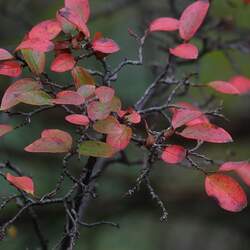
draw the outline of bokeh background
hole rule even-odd
[[[104,226],[90,229],[81,228],[81,237],[75,249],[98,250],[132,250],[136,249],[151,250],[191,250],[195,249],[212,250],[250,250],[250,207],[237,214],[229,213],[220,209],[214,202],[206,196],[203,185],[204,177],[198,172],[183,168],[166,166],[160,163],[156,166],[152,179],[153,185],[166,204],[169,214],[168,223],[160,223],[160,211],[144,188],[130,198],[122,198],[124,194],[134,182],[141,166],[127,167],[119,164],[111,166],[99,183],[99,196],[92,204],[88,211],[87,218],[88,222],[105,219],[121,224],[120,230]],[[134,40],[129,37],[127,30],[131,28],[141,34],[153,18],[161,16],[175,16],[170,11],[169,3],[174,1],[179,12],[193,1],[185,0],[176,1],[160,0],[90,0],[92,15],[89,25],[91,32],[100,31],[117,41],[122,50],[110,58],[110,63],[115,65],[125,56],[135,58],[136,48]],[[24,147],[39,137],[41,131],[46,128],[59,128],[74,132],[73,127],[65,123],[63,114],[59,109],[35,116],[30,126],[14,131],[0,140],[0,163],[8,159],[34,178],[38,197],[53,188],[61,169],[61,157],[51,155],[31,155],[23,151]],[[35,24],[42,20],[54,17],[56,10],[63,5],[63,0],[10,0],[6,1],[0,0],[0,47],[12,50],[21,40],[26,32]],[[224,104],[224,114],[230,119],[229,123],[218,119],[217,124],[222,125],[233,135],[235,142],[230,145],[207,145],[201,148],[209,157],[216,159],[247,160],[250,156],[250,96],[233,97],[235,96],[216,95]],[[144,67],[130,67],[122,71],[115,87],[125,106],[132,105],[143,92],[154,76],[154,66],[164,64],[167,58],[164,49],[170,46],[173,41],[164,34],[157,34],[148,40],[145,49],[146,63]],[[200,74],[197,81],[204,83],[214,80],[228,80],[232,75],[241,74],[250,77],[250,55],[247,50],[243,53],[230,49],[218,49],[203,55],[198,65],[184,64],[178,68],[177,73],[179,77],[198,68]],[[221,22],[226,24],[219,29],[209,31],[210,39],[225,44],[234,39],[249,40],[250,22],[250,5],[244,5],[241,0],[221,0],[212,2],[209,19],[212,23]],[[9,231],[8,237],[0,243],[0,249],[8,250],[39,249],[37,239],[33,232],[32,225],[27,215],[23,215]],[[60,239],[65,217],[59,206],[50,206],[37,210],[43,230],[53,245]],[[207,90],[192,91],[184,99],[195,103],[206,99],[211,92]],[[0,193],[2,198],[15,190],[0,179]],[[5,221],[17,210],[14,204],[0,214],[0,221]],[[127,151],[132,159],[140,159],[142,155],[141,149],[130,146]],[[0,96],[12,80],[0,75]],[[72,81],[70,73],[59,76],[50,75],[64,84]],[[73,162],[71,171],[76,174],[80,171],[81,163]],[[93,61],[82,64],[89,68],[97,68],[101,65]],[[0,114],[0,123],[8,122],[10,118],[5,114]],[[14,118],[10,122],[15,125],[22,123],[22,118]],[[193,41],[200,47],[202,45],[198,38]],[[26,106],[17,106],[18,110],[31,108]]]

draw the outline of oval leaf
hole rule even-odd
[[[209,7],[209,1],[207,0],[200,0],[196,1],[187,7],[183,12],[180,18],[179,31],[181,38],[185,40],[186,41],[190,40],[195,34],[203,22],[207,14]]]
[[[66,7],[70,9],[76,13],[80,16],[81,16],[85,23],[88,21],[90,14],[89,0],[65,0],[65,7]]]
[[[219,174],[214,174],[206,177],[205,182],[205,188],[207,195],[215,198],[218,202],[220,207],[228,211],[233,212],[238,212],[244,209],[247,205],[247,199],[246,195],[244,191],[238,183],[234,179],[229,176],[227,176]]]
[[[199,52],[197,48],[197,47],[192,44],[185,43],[185,44],[178,45],[178,46],[174,48],[170,48],[169,50],[171,54],[175,56],[180,58],[185,59],[191,60],[199,58],[198,57]]]
[[[0,137],[1,137],[10,132],[13,130],[13,127],[9,125],[4,124],[0,124]]]
[[[239,92],[241,94],[249,93],[250,91],[250,79],[247,78],[243,76],[237,75],[239,76],[236,76],[230,79],[230,81],[229,81]]]
[[[70,70],[75,66],[76,62],[74,56],[68,53],[61,53],[54,59],[51,65],[51,69],[52,71],[60,73],[65,72]]]
[[[102,38],[100,39],[96,39],[93,43],[92,47],[95,52],[100,52],[104,54],[111,54],[119,51],[120,49],[116,42],[115,42],[111,39],[106,38]]]
[[[149,27],[149,32],[164,31],[173,31],[178,30],[179,26],[179,20],[175,19],[176,18],[163,17],[162,18],[158,18],[156,19],[152,22],[151,23]]]
[[[162,154],[161,159],[165,162],[171,164],[176,164],[181,162],[185,159],[187,152],[185,148],[181,146],[177,145],[172,145],[170,146],[165,148]]]
[[[116,118],[112,116],[110,116],[104,120],[98,121],[93,125],[93,127],[97,132],[105,134],[116,133],[116,132],[121,130],[121,128],[120,124]]]
[[[115,92],[114,89],[110,88],[111,87],[102,86],[98,88],[95,91],[95,93],[101,103],[106,103],[111,101],[114,96]]]
[[[97,141],[84,141],[79,147],[79,154],[82,155],[86,156],[99,157],[108,158],[113,156],[114,152],[113,148],[108,144],[103,142]]]
[[[0,61],[5,60],[10,60],[14,58],[14,56],[10,54],[11,53],[6,50],[1,48],[0,49]]]
[[[239,90],[234,86],[231,83],[223,81],[213,81],[208,84],[210,87],[214,89],[218,92],[226,94],[236,94],[236,95],[240,94]]]
[[[107,118],[111,112],[111,108],[110,103],[103,103],[95,101],[89,104],[87,108],[88,117],[93,121],[99,120],[103,120]]]
[[[17,77],[21,75],[22,71],[21,67],[19,63],[15,61],[2,61],[4,62],[0,62],[0,75],[3,75],[11,77]]]
[[[53,103],[57,104],[66,105],[73,105],[77,106],[82,105],[85,101],[84,97],[77,93],[78,92],[68,90],[66,91],[62,91],[60,92],[56,95],[56,99],[53,100]]]
[[[65,117],[66,121],[67,121],[72,124],[83,126],[88,126],[89,122],[89,118],[87,116],[78,114],[71,114],[73,115],[69,115]]]
[[[14,176],[9,173],[6,174],[6,179],[13,185],[17,188],[21,190],[26,192],[27,193],[34,194],[34,187],[33,180],[31,178],[24,176],[18,177]]]
[[[49,130],[44,130],[41,135],[41,138],[37,140],[25,148],[25,151],[29,152],[40,153],[63,153],[68,152],[71,150],[72,144],[72,138],[70,134],[64,131],[56,129],[47,129]]]

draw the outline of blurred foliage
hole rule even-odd
[[[81,230],[81,238],[76,249],[97,250],[130,250],[137,249],[152,250],[157,249],[180,250],[198,249],[209,250],[250,250],[249,227],[250,211],[249,207],[239,214],[230,214],[221,210],[210,200],[205,195],[203,189],[203,177],[194,171],[180,168],[164,168],[164,164],[159,164],[154,172],[154,183],[162,198],[166,202],[169,214],[169,220],[166,225],[159,222],[160,212],[148,195],[143,189],[132,198],[121,198],[133,183],[141,166],[126,167],[116,164],[109,169],[99,184],[99,197],[91,206],[88,213],[88,221],[95,221],[99,219],[111,220],[121,224],[121,229],[117,230],[112,228],[102,226],[98,228]],[[35,117],[30,126],[14,132],[0,140],[0,162],[9,159],[24,171],[33,176],[36,184],[38,196],[51,190],[60,173],[61,161],[60,157],[52,155],[32,155],[23,151],[24,147],[38,137],[44,128],[58,128],[73,132],[73,127],[68,125],[64,120],[60,110],[56,112],[49,111]],[[110,59],[111,64],[115,65],[124,57],[134,58],[136,54],[136,44],[127,33],[128,27],[141,34],[148,23],[155,17],[164,16],[169,12],[167,0],[150,1],[150,0],[133,1],[111,13],[104,11],[119,0],[90,0],[93,16],[89,24],[91,32],[100,31],[117,41],[122,50]],[[63,5],[63,0],[53,1],[12,0],[6,1],[0,0],[0,47],[13,49],[33,25],[44,19],[53,17],[57,9]],[[208,145],[202,149],[208,155],[216,159],[224,159],[233,154],[235,159],[241,160],[249,158],[250,120],[250,96],[232,97],[218,95],[219,99],[223,99],[225,106],[225,114],[230,119],[230,123],[219,120],[234,136],[236,144],[230,145]],[[126,106],[133,104],[153,79],[153,72],[147,68],[153,68],[153,64],[162,65],[166,60],[166,54],[159,47],[170,47],[174,41],[163,33],[149,39],[145,48],[146,67],[129,67],[122,72],[115,86],[116,90]],[[206,83],[216,79],[226,80],[236,74],[242,74],[250,77],[250,62],[249,54],[245,54],[232,50],[217,50],[206,54],[201,59],[198,66],[200,74],[197,82]],[[213,23],[219,20],[225,20],[235,24],[240,29],[250,29],[250,6],[246,6],[239,0],[212,1],[211,19]],[[37,240],[32,232],[32,225],[25,215],[9,232],[8,238],[0,243],[1,249],[18,250],[26,249],[27,244],[32,249],[37,249]],[[56,243],[61,236],[58,229],[63,228],[64,218],[57,206],[52,206],[39,211],[43,230],[52,242]],[[190,93],[191,98],[185,99],[193,102],[205,100],[211,91],[206,89],[196,89]],[[216,40],[220,38],[225,43],[236,35],[229,31],[218,31],[214,30],[210,35]],[[181,66],[177,72],[181,76],[196,69],[195,65]],[[130,157],[137,159],[141,157],[142,152],[131,145],[128,150]],[[15,190],[0,179],[1,194],[5,195]],[[10,82],[8,78],[0,76],[0,89],[2,94]],[[72,81],[69,74],[63,74],[56,79],[65,83]],[[0,219],[4,221],[15,211],[15,207],[10,207]],[[176,0],[179,12],[191,1]],[[79,170],[79,163],[73,162],[72,170],[76,175]],[[87,67],[96,68],[101,67],[94,61],[90,61]],[[5,115],[0,115],[0,121],[5,122],[9,118]],[[23,121],[19,118],[15,118],[11,123],[18,124]],[[168,44],[162,44],[162,39],[167,39]],[[199,39],[193,41],[201,46]],[[22,109],[27,107],[17,106]]]

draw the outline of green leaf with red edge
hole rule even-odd
[[[15,61],[3,61],[1,62],[0,63],[0,75],[3,75],[11,77],[17,77],[21,75],[22,71],[21,67],[19,63]]]
[[[90,16],[90,13],[89,0],[65,0],[65,7],[66,7],[70,9],[76,13],[80,16],[81,16],[86,24]]]
[[[80,87],[77,91],[77,93],[84,97],[85,99],[89,99],[94,97],[95,95],[95,88],[97,88],[93,85],[84,85]]]
[[[205,188],[207,195],[212,197],[216,199],[217,200],[220,207],[228,211],[233,212],[239,212],[243,210],[247,205],[247,198],[245,193],[241,186],[235,181],[232,177],[220,174],[214,174],[206,176],[205,183]]]
[[[95,52],[99,52],[105,54],[110,54],[118,52],[120,49],[117,43],[111,39],[105,38],[99,38],[101,39],[97,39],[93,42],[92,47]]]
[[[30,39],[36,39],[36,38],[44,40],[52,40],[58,36],[62,29],[61,28],[60,23],[56,20],[45,20],[38,24],[33,27],[29,33],[28,36]]]
[[[14,56],[8,51],[4,49],[0,48],[0,61],[5,60],[10,60],[14,58]]]
[[[205,124],[199,124],[187,127],[182,132],[178,133],[177,134],[185,138],[190,139],[199,140],[207,142],[216,143],[228,143],[233,141],[233,140],[230,134],[222,128],[216,126],[212,124],[207,124],[203,123]]]
[[[57,72],[60,73],[64,72],[69,71],[74,68],[74,67],[76,63],[75,59],[73,55],[69,53],[61,53],[54,59],[51,65],[51,71]]]
[[[107,135],[106,142],[114,148],[118,150],[124,150],[128,145],[132,137],[132,130],[131,128],[124,125],[120,125],[120,129],[116,129],[118,130],[112,132]]]
[[[36,81],[30,78],[26,78],[19,80],[10,85],[7,90],[6,90],[2,99],[1,106],[1,110],[7,110],[12,107],[16,105],[20,102],[18,98],[19,95],[32,91],[36,91],[41,89],[41,85]]]
[[[23,176],[19,177],[14,176],[9,173],[7,173],[6,176],[7,181],[17,188],[18,189],[19,189],[33,195],[34,193],[34,185],[33,180],[29,177]]]
[[[175,105],[179,107],[177,108],[170,108],[171,113],[173,114],[172,121],[172,125],[175,129],[182,126],[183,125],[189,126],[205,123],[209,124],[210,123],[208,119],[202,112],[199,108],[196,107],[189,103],[185,102],[180,102]]]
[[[13,127],[9,125],[4,124],[0,124],[0,137],[4,136],[5,135],[13,130]]]
[[[29,152],[38,153],[65,153],[70,151],[72,146],[72,138],[70,134],[64,131],[56,129],[47,129],[42,132],[41,137],[41,138],[37,140],[25,148],[25,151]]]
[[[110,103],[102,103],[98,101],[94,101],[90,103],[87,108],[88,117],[93,121],[99,120],[103,120],[107,118],[111,112],[111,108]]]
[[[74,80],[75,85],[77,89],[81,87],[83,85],[95,85],[95,80],[83,67],[79,66],[75,66],[72,70],[71,73]]]
[[[36,75],[39,75],[44,72],[46,60],[46,57],[44,52],[41,52],[30,49],[22,49],[21,52],[25,61],[28,65],[28,66],[32,72],[33,73]]]
[[[178,30],[179,26],[179,20],[175,19],[176,18],[166,17],[161,17],[156,19],[151,22],[149,28],[149,32],[166,31],[173,31]]]
[[[101,103],[105,103],[110,102],[113,98],[115,93],[114,89],[111,88],[106,86],[102,86],[97,88],[96,87],[95,93]]]
[[[179,145],[173,145],[166,147],[163,152],[161,156],[161,159],[165,162],[169,164],[176,164],[180,163],[185,159],[187,152],[187,150],[183,147]]]
[[[170,48],[169,51],[171,54],[175,56],[180,58],[189,60],[193,60],[198,58],[199,52],[196,46],[192,44],[188,43],[183,43],[185,44],[181,44],[174,48]]]
[[[240,176],[243,181],[249,186],[250,186],[250,163],[247,161],[241,161],[237,162],[227,162],[221,165],[219,169],[219,171],[233,171]]]
[[[79,147],[79,153],[80,155],[96,157],[109,158],[113,156],[114,152],[113,148],[108,144],[103,142],[97,141],[84,141]]]
[[[65,120],[72,124],[77,125],[84,126],[88,126],[89,122],[90,122],[88,117],[84,115],[78,114],[71,114],[73,115],[69,115],[65,117]]]
[[[104,120],[102,120],[95,122],[93,126],[94,130],[100,133],[107,134],[116,133],[121,130],[121,126],[117,119],[113,116],[110,116]]]
[[[28,38],[26,37],[18,46],[16,49],[16,51],[23,49],[32,49],[36,51],[43,52],[48,52],[53,50],[54,48],[54,43],[52,41],[48,40],[46,40],[38,38]]]
[[[53,101],[54,104],[69,105],[73,105],[77,106],[81,105],[85,102],[85,98],[76,92],[77,91],[65,90],[67,91],[62,91],[57,94],[55,99]]]
[[[54,105],[52,97],[45,92],[41,90],[33,90],[35,91],[31,91],[23,93],[22,92],[19,96],[18,94],[17,100],[21,102],[26,104],[38,106],[49,105]]]
[[[207,14],[210,5],[208,0],[200,0],[196,1],[187,7],[182,13],[181,18],[180,16],[179,31],[180,37],[186,41],[190,40],[195,34],[200,27],[204,20]]]
[[[82,32],[88,39],[90,35],[90,34],[89,30],[82,16],[78,14],[71,9],[66,7],[67,8],[63,8],[58,11],[58,15],[60,15],[70,22],[71,23],[76,26],[78,30]]]

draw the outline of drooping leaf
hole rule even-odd
[[[221,165],[219,169],[219,171],[233,171],[238,174],[245,183],[249,186],[250,186],[250,163],[247,161],[242,161],[238,162],[227,162]]]
[[[239,90],[234,86],[231,83],[223,81],[213,81],[208,84],[210,87],[214,89],[218,92],[226,94],[236,94],[236,95],[240,94]]]
[[[23,103],[37,106],[48,105],[53,105],[53,101],[52,97],[45,92],[41,90],[33,90],[35,91],[31,91],[19,94],[17,97],[17,99],[18,101]]]
[[[111,54],[119,51],[120,49],[117,43],[115,42],[111,39],[105,38],[100,38],[102,39],[98,39],[93,42],[92,47],[95,52],[100,52],[104,54]]]
[[[216,199],[218,202],[220,207],[228,211],[233,212],[239,212],[244,209],[247,205],[247,198],[245,193],[241,186],[231,177],[220,174],[213,174],[208,176],[207,176],[205,180],[205,188],[207,195],[212,197]]]
[[[24,59],[25,61],[28,65],[33,74],[39,75],[44,72],[46,60],[46,57],[44,52],[35,51],[31,49],[22,49],[21,51]]]
[[[52,41],[48,40],[46,40],[38,38],[26,38],[26,39],[22,41],[16,49],[17,52],[17,50],[26,49],[32,49],[36,51],[43,52],[48,52],[53,50],[54,48],[54,43]]]
[[[21,67],[19,63],[15,61],[3,61],[1,62],[0,63],[0,75],[3,75],[11,77],[17,77],[21,75],[22,71]]]
[[[196,1],[187,7],[183,12],[180,18],[179,31],[181,38],[185,40],[186,41],[190,40],[195,34],[203,22],[207,14],[210,5],[208,0],[200,0]]]
[[[102,86],[97,88],[96,87],[95,93],[101,103],[106,103],[111,101],[114,96],[115,92],[114,89],[110,88],[111,87]]]
[[[41,137],[41,138],[37,140],[25,148],[25,151],[29,152],[40,153],[38,152],[45,153],[63,153],[68,152],[71,150],[72,144],[72,138],[70,134],[64,131],[56,129],[47,129],[42,132]]]
[[[65,0],[65,7],[69,8],[70,9],[76,13],[80,16],[81,16],[85,23],[87,23],[88,19],[89,19],[90,13],[89,0]]]
[[[228,143],[233,141],[231,135],[226,131],[222,128],[216,126],[212,124],[208,124],[202,123],[204,124],[199,124],[187,127],[181,132],[176,134],[178,134],[185,138],[197,140],[200,140],[213,143]]]
[[[120,129],[118,129],[107,135],[106,142],[114,148],[118,150],[124,150],[128,145],[132,137],[132,130],[131,128],[124,125],[120,125]]]
[[[26,78],[17,81],[10,85],[6,91],[2,99],[1,106],[1,110],[6,110],[20,103],[18,96],[20,96],[22,94],[32,91],[40,90],[41,89],[41,85],[36,81],[30,78]]]
[[[14,58],[14,57],[13,54],[12,56],[10,52],[4,49],[0,48],[0,61],[5,60],[10,60]]]
[[[76,92],[75,91],[65,90],[67,91],[62,91],[60,92],[56,95],[56,99],[53,100],[53,103],[57,104],[66,105],[73,105],[77,106],[81,105],[85,102],[85,98]]]
[[[69,115],[65,117],[66,121],[67,121],[72,124],[83,126],[88,126],[89,122],[89,118],[87,116],[78,114],[71,114],[73,115]]]
[[[36,38],[44,40],[52,40],[58,36],[61,31],[61,27],[58,21],[56,20],[45,20],[33,27],[29,33],[28,36],[30,39],[36,39]]]
[[[93,85],[84,85],[80,87],[77,91],[77,93],[84,97],[86,99],[87,99],[91,98],[95,96],[95,86]]]
[[[199,52],[196,46],[192,44],[188,43],[183,43],[185,44],[178,45],[178,46],[174,48],[170,48],[169,50],[171,54],[175,56],[180,58],[189,60],[193,60],[198,58]]]
[[[149,27],[149,32],[164,31],[173,31],[178,30],[179,26],[179,20],[178,20],[174,18],[164,17],[160,17],[162,18],[158,18],[151,22],[150,26]]]
[[[185,159],[187,152],[185,148],[179,145],[172,145],[167,147],[166,147],[163,152],[161,156],[161,159],[165,162],[171,164],[176,164],[180,163]]]
[[[172,125],[174,129],[175,129],[184,125],[189,126],[195,125],[203,123],[210,123],[206,116],[203,114],[201,110],[194,106],[189,103],[185,102],[180,102],[176,104],[179,108],[171,108],[170,111],[171,111],[173,115],[172,120]]]
[[[51,70],[55,72],[59,72],[60,73],[68,71],[74,68],[76,62],[73,55],[69,53],[61,53],[54,59],[51,65]]]
[[[72,70],[71,73],[74,80],[75,85],[77,89],[81,87],[83,85],[95,85],[95,81],[94,79],[83,67],[79,66],[75,66]]]
[[[99,120],[103,120],[107,118],[109,115],[111,111],[111,107],[110,103],[102,103],[98,101],[94,101],[90,103],[87,108],[88,117],[93,121]]]
[[[105,134],[116,133],[116,131],[120,131],[121,130],[121,126],[117,119],[115,118],[116,117],[110,116],[104,120],[101,120],[94,123],[93,127],[97,132]]]
[[[0,124],[0,137],[1,137],[10,132],[13,130],[13,127],[9,125],[4,124]]]
[[[69,8],[66,7],[59,10],[58,14],[65,18],[67,20],[71,23],[76,26],[78,30],[82,32],[87,38],[90,36],[90,33],[85,21],[84,22],[84,18],[73,10]]]
[[[6,178],[8,181],[9,182],[17,188],[28,193],[33,195],[34,193],[34,185],[33,180],[29,177],[24,176],[18,177],[14,176],[9,173],[7,173],[6,176]]]
[[[86,156],[99,157],[108,158],[113,156],[114,152],[113,148],[108,144],[103,142],[97,141],[84,141],[79,147],[79,154],[82,155]]]

